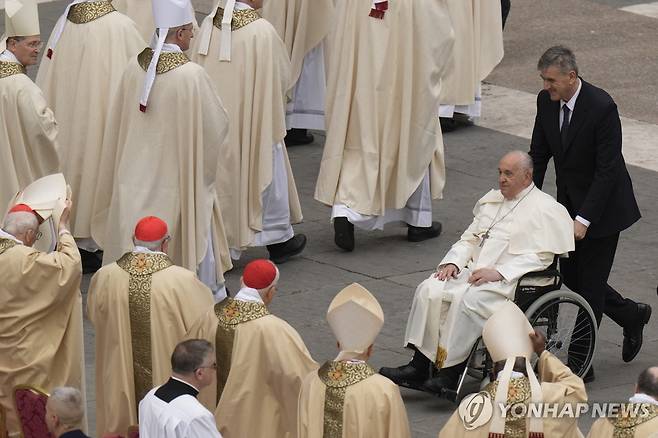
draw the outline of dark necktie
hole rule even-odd
[[[563,112],[563,120],[562,125],[560,130],[562,146],[565,150],[567,146],[567,138],[570,119],[570,110],[566,104],[562,106]]]

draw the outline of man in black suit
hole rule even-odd
[[[537,113],[531,143],[530,153],[534,163],[534,182],[541,189],[549,160],[553,156],[556,172],[557,200],[565,206],[574,219],[575,252],[559,262],[566,286],[583,296],[590,304],[599,324],[604,313],[623,328],[624,337],[622,357],[625,362],[631,361],[640,350],[642,343],[642,332],[651,315],[651,307],[623,297],[607,283],[614,258],[620,232],[635,223],[641,216],[635,199],[631,180],[622,155],[622,137],[621,124],[616,104],[607,92],[586,82],[579,77],[575,56],[571,50],[562,46],[548,48],[539,60],[538,67],[544,86],[537,99]],[[570,361],[578,360],[578,348],[572,343],[570,350]],[[585,378],[587,382],[593,380],[593,370]]]
[[[80,430],[84,416],[84,402],[81,394],[78,389],[70,387],[60,387],[53,389],[46,404],[45,422],[49,431],[54,438],[90,438]]]

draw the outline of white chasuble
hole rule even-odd
[[[505,199],[499,191],[491,191],[477,202],[474,211],[474,220],[439,264],[454,264],[460,270],[457,278],[440,281],[433,274],[419,285],[415,293],[406,329],[404,345],[413,344],[440,368],[459,364],[466,359],[474,343],[480,336],[484,322],[507,300],[513,300],[518,279],[528,272],[546,269],[553,261],[555,255],[565,254],[574,249],[573,223],[567,211],[551,197],[532,184],[511,200]],[[489,282],[477,286],[467,283],[472,271],[481,268],[494,268],[504,277],[501,281]]]

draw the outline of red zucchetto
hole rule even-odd
[[[144,242],[154,242],[162,239],[168,234],[168,228],[166,223],[158,217],[152,216],[148,216],[139,220],[135,228],[134,235],[137,240]]]
[[[243,272],[243,282],[245,286],[259,290],[264,289],[272,285],[279,278],[279,272],[277,267],[271,261],[263,259],[257,259],[247,264]]]

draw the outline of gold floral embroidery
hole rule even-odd
[[[133,375],[136,404],[140,401],[153,386],[152,374],[150,310],[151,284],[153,274],[169,267],[173,264],[167,255],[163,254],[137,253],[125,253],[117,262],[118,266],[129,274],[129,286],[128,295],[133,365]]]
[[[658,406],[647,404],[630,404],[625,405],[625,409],[616,417],[607,418],[614,426],[613,438],[634,438],[636,427],[648,421],[658,417]],[[641,414],[646,411],[648,415],[643,415]]]
[[[189,58],[182,52],[161,52],[156,68],[156,74],[163,74],[168,72],[189,62]],[[146,47],[138,56],[138,63],[143,70],[147,71],[153,56],[153,49]]]
[[[436,358],[435,363],[436,367],[440,369],[443,368],[444,363],[447,358],[447,352],[444,348],[439,345],[437,348]]]
[[[234,10],[233,17],[231,23],[231,30],[234,31],[251,23],[261,18],[261,17],[257,11],[252,9],[246,9],[244,10]],[[223,8],[219,7],[215,15],[213,20],[213,24],[216,28],[221,29],[222,20],[224,12]]]
[[[73,23],[78,24],[84,24],[95,20],[110,13],[115,11],[115,9],[110,1],[97,1],[95,2],[86,2],[75,4],[70,7],[67,19]]]
[[[530,398],[531,394],[530,384],[528,378],[524,376],[520,378],[512,378],[509,383],[508,392],[507,403],[511,405],[522,403],[527,403]],[[526,418],[522,416],[519,417],[507,418],[505,422],[505,438],[526,438]],[[490,396],[494,401],[498,385],[497,379],[486,386],[484,389]]]
[[[364,380],[375,374],[375,372],[368,364],[360,362],[359,363],[339,362],[330,361],[325,363],[318,371],[318,375],[321,380],[326,386],[325,396],[324,415],[323,438],[342,438],[343,434],[343,414],[345,394],[348,387]]]
[[[8,77],[13,75],[20,74],[26,74],[26,70],[24,66],[20,63],[0,61],[0,79]]]
[[[13,241],[14,240],[8,239],[0,238],[0,255],[2,255],[7,250],[12,248],[17,245],[17,242]]]
[[[251,302],[246,302],[227,298],[215,305],[214,310],[218,320],[218,324],[215,337],[216,363],[218,367],[217,372],[217,403],[219,402],[227,381],[230,370],[236,325],[270,315],[265,305],[261,303]]]

